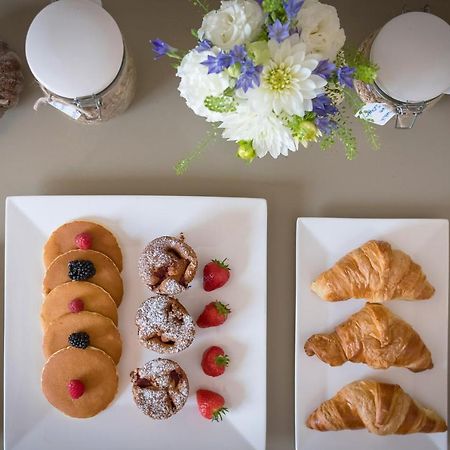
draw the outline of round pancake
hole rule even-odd
[[[44,329],[48,326],[49,323],[61,316],[70,312],[69,306],[72,300],[77,299],[82,300],[84,307],[84,311],[95,312],[109,318],[117,325],[118,323],[118,314],[116,305],[110,294],[100,287],[92,283],[81,281],[74,281],[62,284],[53,289],[45,298],[42,304],[41,311],[41,322]]]
[[[84,281],[88,281],[101,287],[109,293],[118,306],[122,300],[123,292],[123,283],[119,272],[113,261],[102,253],[92,250],[72,250],[57,257],[48,268],[43,281],[43,291],[47,296],[53,289],[62,284],[72,281],[68,275],[68,266],[69,262],[77,260],[86,260],[90,261],[94,264],[96,271],[95,275]]]
[[[87,233],[91,236],[92,242],[91,250],[98,251],[108,256],[116,265],[119,271],[122,271],[122,252],[114,235],[104,227],[95,223],[87,221],[74,221],[65,224],[56,229],[51,235],[44,247],[43,257],[45,268],[48,268],[55,258],[71,250],[79,249],[75,243],[75,237],[81,233]]]
[[[53,406],[69,416],[79,418],[86,418],[94,416],[107,407],[113,401],[118,389],[118,377],[113,360],[103,351],[93,347],[82,349],[68,347],[60,350],[52,355],[46,363],[42,371],[41,382],[42,391],[47,399]],[[74,399],[70,396],[67,385],[72,380],[80,380],[84,385],[85,391],[81,397]]]
[[[102,350],[110,356],[116,364],[119,362],[122,350],[122,344],[120,334],[118,329],[110,319],[99,314],[91,312],[84,311],[77,313],[69,313],[62,316],[50,323],[44,333],[43,342],[43,351],[46,358],[48,358],[57,351],[70,345],[67,338],[73,333],[80,332],[84,332],[88,334],[90,339],[89,345]]]

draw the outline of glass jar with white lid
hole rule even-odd
[[[44,94],[35,104],[35,110],[41,104],[46,103],[56,108],[78,122],[86,124],[93,124],[103,122],[124,112],[130,104],[134,96],[136,83],[136,72],[134,64],[128,52],[118,25],[108,12],[97,3],[91,0],[59,0],[46,6],[34,19],[29,28],[26,39],[26,58],[32,72]]]
[[[355,87],[361,99],[366,103],[384,103],[390,105],[396,112],[396,128],[412,128],[418,116],[431,107],[445,95],[450,93],[450,25],[442,19],[428,12],[408,12],[395,17],[364,41],[360,49],[378,68],[377,78],[373,86],[367,85],[359,81],[355,81]]]

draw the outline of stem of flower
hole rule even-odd
[[[204,11],[207,13],[208,11],[209,13],[209,7],[207,3],[202,0],[190,0],[194,6],[200,7]]]
[[[207,132],[205,137],[200,141],[192,152],[184,159],[180,161],[176,164],[174,168],[177,175],[181,175],[185,173],[189,169],[191,162],[201,156],[206,149],[216,140],[219,135],[219,129],[217,124],[212,124],[212,128]]]

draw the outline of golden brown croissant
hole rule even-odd
[[[434,288],[427,280],[420,266],[413,262],[409,256],[400,250],[393,250],[388,242],[371,240],[360,247],[352,251],[339,260],[334,266],[320,275],[312,284],[311,289],[324,300],[333,301],[346,300],[350,298],[364,298],[369,301],[378,302],[395,299],[419,300],[428,299],[434,294]]]
[[[332,398],[322,403],[308,418],[306,424],[309,428],[321,431],[336,431],[348,429],[356,429],[367,428],[369,432],[379,435],[396,434],[443,432],[447,430],[446,422],[434,411],[423,407],[418,404],[398,385],[377,382],[372,380],[364,380],[354,382],[345,386]]]
[[[358,363],[364,363],[376,369],[385,369],[391,366],[405,367],[414,372],[422,371],[433,367],[431,353],[425,345],[418,334],[412,327],[381,304],[367,303],[364,307],[358,312],[349,317],[346,321],[336,327],[335,332],[328,334],[317,334],[310,337],[306,342],[304,348],[308,356],[316,355],[323,361],[332,366],[341,365],[347,361]]]

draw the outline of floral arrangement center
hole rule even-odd
[[[330,148],[338,138],[344,145],[347,158],[352,159],[357,153],[355,137],[348,123],[349,117],[359,109],[362,104],[352,87],[355,79],[371,84],[376,78],[376,68],[358,52],[344,52],[343,48],[346,38],[335,7],[313,0],[223,0],[219,9],[210,11],[202,0],[191,0],[207,12],[199,30],[193,32],[198,42],[193,49],[184,53],[159,39],[151,40],[156,57],[167,56],[176,60],[177,75],[180,79],[178,90],[192,111],[214,125],[210,137],[214,138],[221,133],[222,137],[237,144],[237,156],[247,161],[270,155],[274,158],[297,151],[300,145],[307,147],[310,142],[319,142],[322,149]],[[201,143],[193,155],[179,163],[176,171],[183,172],[189,163],[206,145],[208,139]],[[376,148],[378,144],[371,124],[365,121],[364,127]]]

